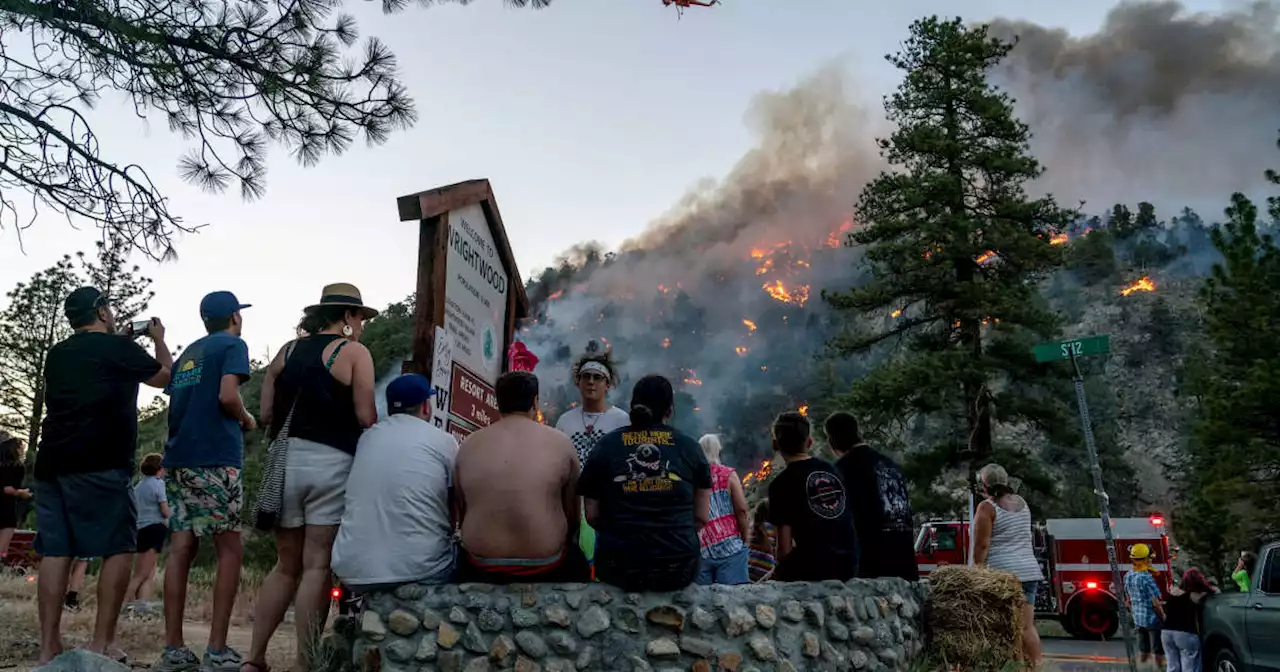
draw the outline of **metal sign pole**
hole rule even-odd
[[[1074,371],[1074,382],[1081,421],[1094,482],[1095,492],[1106,542],[1108,557],[1112,571],[1114,591],[1118,599],[1118,613],[1125,643],[1127,659],[1130,672],[1137,672],[1134,652],[1132,626],[1128,608],[1126,603],[1124,582],[1119,568],[1109,510],[1109,498],[1103,486],[1102,474],[1094,440],[1084,386],[1084,380],[1075,353],[1071,352],[1070,358]]]

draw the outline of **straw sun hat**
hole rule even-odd
[[[322,307],[331,306],[339,306],[358,309],[362,311],[364,319],[368,320],[378,315],[379,311],[363,304],[361,293],[357,287],[349,283],[334,283],[324,287],[320,301],[305,308],[304,312],[311,313]]]

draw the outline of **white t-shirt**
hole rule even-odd
[[[557,420],[556,429],[567,435],[571,440],[578,453],[580,465],[585,464],[588,455],[599,439],[607,434],[630,424],[629,414],[616,406],[611,406],[602,413],[584,413],[581,407],[576,407],[565,413]]]
[[[417,581],[436,578],[447,581],[455,559],[448,493],[459,447],[453,436],[410,414],[395,414],[379,422],[361,436],[346,486],[345,509],[332,551],[332,570],[343,582],[353,586]]]

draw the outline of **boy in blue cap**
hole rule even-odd
[[[200,314],[208,334],[187,347],[174,366],[168,392],[170,396],[169,433],[164,460],[166,494],[173,513],[169,520],[171,543],[164,579],[166,649],[152,670],[171,672],[201,669],[202,661],[184,645],[182,629],[189,571],[202,536],[213,538],[218,568],[215,584],[210,634],[202,667],[213,670],[240,670],[242,656],[225,643],[238,584],[243,548],[240,532],[243,500],[242,468],[244,443],[243,432],[256,429],[256,421],[245,407],[238,387],[250,377],[249,352],[242,338],[241,310],[251,306],[241,303],[232,292],[220,291],[206,295],[200,305]]]

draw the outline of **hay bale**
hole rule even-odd
[[[1022,607],[1025,599],[1020,582],[1012,574],[981,568],[952,565],[946,565],[935,570],[929,575],[928,622],[931,657],[945,663],[949,669],[972,670],[999,670],[1009,662],[1021,658]]]

